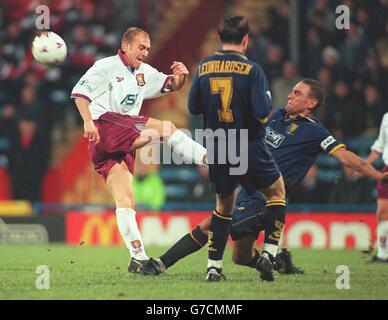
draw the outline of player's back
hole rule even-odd
[[[265,120],[272,108],[270,93],[268,87],[268,83],[261,67],[257,64],[248,60],[243,54],[235,51],[218,51],[214,55],[206,57],[200,62],[190,91],[189,104],[190,113],[204,115],[204,125],[205,129],[209,129],[216,130],[220,128],[225,129],[248,129],[249,135],[252,138],[256,137],[261,127],[261,122],[265,122]]]

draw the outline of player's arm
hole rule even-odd
[[[366,161],[371,164],[373,163],[381,157],[381,153],[375,150],[372,150],[368,156],[368,157]]]
[[[90,102],[85,99],[80,98],[76,98],[75,103],[82,118],[84,122],[84,132],[83,136],[86,138],[90,141],[96,141],[97,144],[100,140],[98,129],[94,124],[89,108],[89,103]]]
[[[359,157],[352,152],[343,147],[338,149],[330,154],[338,160],[344,165],[350,168],[364,176],[370,177],[376,180],[381,180],[388,181],[388,175],[382,173],[378,171],[366,160]]]
[[[75,103],[80,114],[84,122],[84,137],[92,141],[96,141],[97,144],[100,139],[98,131],[93,122],[92,117],[90,110],[89,105],[92,101],[93,97],[106,87],[106,79],[105,75],[107,71],[105,65],[98,62],[96,62],[85,74],[74,87],[71,94],[71,98],[75,98]]]
[[[272,100],[267,79],[263,70],[257,66],[253,68],[252,67],[251,76],[253,78],[251,81],[252,85],[251,90],[251,97],[252,113],[254,118],[258,120],[261,125],[267,123],[270,113],[272,109]]]
[[[379,135],[373,145],[372,145],[370,154],[369,154],[367,159],[368,163],[373,163],[378,159],[380,158],[383,152],[384,146],[386,142],[386,130],[385,130],[388,124],[388,114],[384,115],[380,126]]]

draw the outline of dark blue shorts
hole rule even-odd
[[[211,190],[215,193],[221,195],[221,198],[225,198],[231,194],[236,188],[239,183],[247,192],[250,195],[261,189],[271,186],[280,176],[280,172],[277,165],[262,139],[258,140],[248,140],[248,150],[242,151],[241,161],[247,161],[247,170],[245,174],[241,175],[230,175],[230,169],[239,166],[227,164],[209,164],[209,175]]]
[[[231,233],[230,234],[233,240],[238,240],[248,236],[252,236],[257,239],[259,234],[261,230],[264,230],[263,222],[266,199],[259,191],[250,196],[247,193],[243,188],[238,195],[238,196],[235,208],[233,212]]]

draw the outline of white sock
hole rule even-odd
[[[274,257],[276,257],[278,249],[278,246],[277,245],[265,243],[263,249],[263,250],[268,252]]]
[[[377,232],[377,257],[381,259],[388,259],[388,220],[383,220],[378,223]]]
[[[148,260],[143,244],[143,243],[136,219],[136,212],[129,208],[116,208],[116,218],[118,227],[121,235],[132,257],[139,260]]]
[[[181,156],[184,159],[185,163],[190,163],[188,164],[194,163],[200,165],[204,165],[203,159],[206,154],[206,149],[201,145],[193,140],[188,136],[180,130],[176,130],[170,137],[167,141],[167,145],[175,152]]]
[[[209,268],[214,267],[218,269],[222,269],[222,260],[214,260],[208,259],[208,264],[207,268]]]

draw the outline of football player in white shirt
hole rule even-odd
[[[123,36],[121,47],[117,55],[105,58],[98,61],[89,69],[72,90],[71,97],[75,98],[75,102],[84,122],[84,137],[89,140],[89,153],[96,171],[104,176],[107,188],[113,196],[116,207],[116,217],[119,230],[130,253],[131,257],[128,267],[129,271],[136,272],[139,266],[148,259],[136,221],[132,185],[134,167],[135,151],[152,140],[165,141],[170,148],[182,155],[185,160],[199,164],[204,164],[206,157],[206,148],[192,140],[169,121],[162,121],[143,116],[138,116],[144,99],[155,98],[172,91],[179,90],[186,81],[189,72],[183,63],[174,61],[171,67],[172,75],[165,75],[144,62],[148,55],[151,46],[149,36],[144,30],[137,28],[129,28]],[[149,132],[151,128],[151,134],[144,138],[144,132]]]
[[[377,185],[377,255],[373,258],[372,262],[384,262],[388,263],[388,184],[378,180]],[[371,148],[371,152],[368,157],[367,161],[370,163],[374,162],[382,156],[385,167],[384,165],[383,173],[388,171],[388,112],[383,117],[378,137]]]

